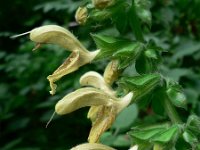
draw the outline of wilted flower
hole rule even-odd
[[[114,121],[118,113],[122,110],[127,106],[128,106],[131,101],[133,94],[132,92],[128,93],[125,97],[119,98],[115,96],[115,92],[106,84],[102,76],[95,72],[89,72],[82,76],[80,80],[80,83],[85,86],[94,86],[92,87],[85,87],[77,90],[67,95],[61,100],[56,104],[55,109],[56,113],[62,115],[70,113],[80,108],[87,106],[92,106],[89,111],[88,116],[91,120],[92,122],[92,126],[88,139],[90,143],[96,143],[99,139],[100,135],[110,127]]]
[[[107,84],[112,85],[113,83],[118,77],[120,73],[120,72],[119,68],[118,70],[119,60],[113,60],[110,62],[109,63],[106,68],[104,72],[104,79]]]
[[[56,84],[54,84],[54,83],[65,75],[77,70],[80,67],[86,64],[91,62],[95,57],[98,54],[99,50],[98,50],[91,52],[86,49],[75,37],[71,32],[66,29],[56,25],[47,25],[32,30],[31,32],[30,30],[30,39],[35,42],[39,44],[55,44],[67,49],[67,50],[72,51],[71,55],[66,59],[62,65],[55,70],[53,74],[48,76],[47,79],[49,80],[51,89],[50,93],[53,95],[54,93],[55,95],[56,88]]]
[[[86,7],[79,7],[76,12],[75,17],[76,20],[78,24],[83,25],[86,23],[88,16],[88,12]]]

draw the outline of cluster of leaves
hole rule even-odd
[[[174,125],[170,126],[160,126],[148,127],[144,130],[140,126],[132,131],[132,136],[134,140],[134,143],[140,145],[139,149],[148,149],[152,146],[149,142],[154,144],[158,143],[165,149],[172,149],[179,148],[179,141],[183,139],[184,146],[180,149],[187,149],[189,143],[192,148],[199,148],[199,140],[198,135],[196,135],[190,131],[190,134],[186,133],[188,127],[184,128],[185,124],[180,121],[188,122],[187,118],[191,117],[186,110],[190,106],[181,86],[178,82],[183,75],[179,73],[184,69],[175,70],[174,74],[179,76],[173,80],[174,77],[169,75],[171,67],[173,68],[176,64],[183,65],[176,62],[181,58],[184,59],[184,57],[195,52],[199,51],[198,45],[192,49],[187,49],[185,53],[183,49],[178,51],[169,58],[170,52],[170,48],[179,47],[175,45],[172,40],[170,44],[167,43],[170,37],[165,37],[158,32],[164,33],[164,30],[157,31],[159,39],[156,37],[152,36],[148,29],[151,28],[151,22],[150,3],[146,0],[136,1],[138,0],[132,1],[132,4],[125,1],[118,0],[113,6],[106,8],[102,11],[97,8],[90,10],[88,17],[92,20],[93,15],[98,13],[98,20],[105,22],[101,25],[105,25],[107,20],[113,19],[113,24],[120,33],[117,38],[112,36],[107,36],[100,34],[93,34],[92,36],[97,46],[101,51],[96,58],[97,60],[106,59],[118,59],[120,62],[118,70],[125,71],[136,70],[128,77],[123,77],[124,75],[119,79],[118,84],[121,88],[127,92],[130,91],[134,91],[134,101],[140,101],[144,108],[148,107],[156,114],[163,118],[158,122],[166,121],[166,113]],[[110,145],[115,146],[121,135],[117,136],[113,139],[110,132],[105,136],[106,140],[102,139],[102,141],[107,141],[108,138],[112,139]],[[135,36],[135,40],[130,40],[130,36],[126,35],[128,29],[132,29]],[[179,118],[174,106],[180,108],[180,112],[185,113],[188,117],[182,116]],[[180,5],[185,5],[178,2],[166,3],[163,4],[170,9],[170,7],[177,4]],[[199,85],[199,78],[194,72],[190,70],[193,74]],[[121,14],[123,21],[115,19],[115,17]],[[181,48],[185,48],[184,44],[180,43]],[[162,63],[166,61],[164,60],[169,61],[168,65]],[[162,17],[157,20],[163,23]],[[169,38],[166,41],[162,41],[163,38]],[[197,93],[196,101],[198,100],[199,95]],[[142,31],[146,32],[144,38]],[[197,116],[195,120],[200,120]],[[122,9],[118,9],[121,7],[125,7]],[[104,15],[100,13],[104,11]],[[192,90],[197,92],[197,89]],[[197,125],[195,130],[198,130]],[[122,39],[121,37],[125,38],[127,39]],[[146,124],[150,124],[148,121]],[[163,51],[164,49],[168,51]]]
[[[58,99],[68,92],[78,87],[78,80],[81,74],[88,70],[98,70],[100,73],[105,65],[106,60],[101,59],[120,59],[120,64],[119,69],[123,71],[122,76],[118,82],[119,88],[119,94],[130,91],[134,91],[137,95],[135,100],[138,104],[132,104],[119,115],[110,130],[105,133],[101,138],[102,143],[122,149],[126,149],[133,143],[141,146],[141,150],[151,148],[154,143],[160,144],[167,149],[172,149],[174,148],[183,150],[188,148],[199,149],[200,125],[200,118],[192,114],[200,115],[200,103],[199,99],[200,81],[199,75],[200,46],[198,42],[200,35],[200,20],[198,19],[199,13],[198,9],[200,5],[198,0],[189,1],[185,0],[163,1],[153,0],[151,4],[146,0],[135,0],[133,6],[130,1],[118,0],[115,5],[104,9],[97,9],[90,5],[86,5],[89,11],[88,23],[80,29],[76,27],[73,16],[77,8],[89,1],[48,1],[46,0],[41,3],[31,0],[29,5],[25,4],[22,0],[16,0],[14,6],[18,6],[31,15],[21,18],[21,13],[25,14],[22,10],[14,8],[11,9],[16,16],[12,21],[3,26],[0,35],[2,39],[0,57],[2,77],[0,85],[0,138],[1,136],[0,148],[5,150],[16,149],[32,150],[45,149],[65,149],[82,142],[86,140],[89,127],[89,121],[82,119],[86,117],[78,117],[86,114],[84,110],[78,112],[61,120],[57,117],[50,130],[43,128],[53,112],[54,105]],[[12,43],[8,37],[14,33],[23,32],[39,25],[50,23],[60,24],[66,26],[67,24],[82,41],[90,48],[94,48],[94,44],[89,36],[89,32],[95,32],[92,36],[96,44],[102,51],[96,59],[98,64],[85,67],[73,74],[67,76],[62,85],[58,91],[66,91],[53,97],[48,96],[48,84],[45,78],[65,57],[66,53],[58,47],[47,46],[42,48],[41,52],[29,53],[33,47],[32,43],[23,41],[12,41],[13,44],[2,45],[2,43]],[[181,119],[184,123],[176,122],[172,125],[169,123],[159,125],[163,122],[169,121],[166,115],[167,108],[166,99],[173,105],[176,106]],[[6,20],[5,18],[11,15],[4,3],[1,10],[6,13],[0,13],[1,20]],[[70,130],[71,127],[76,128],[76,132]],[[12,28],[14,23],[17,28]],[[134,36],[129,30],[133,30]],[[128,130],[130,136],[126,135]],[[86,131],[84,135],[81,131]],[[20,12],[18,16],[16,12]],[[48,52],[45,50],[52,50]]]

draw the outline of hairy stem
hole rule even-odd
[[[165,98],[164,101],[164,107],[166,112],[168,116],[172,122],[173,124],[178,123],[182,123],[182,122],[175,108],[172,104],[168,98]]]

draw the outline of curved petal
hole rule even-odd
[[[43,44],[41,43],[47,44],[47,43],[51,44],[55,44],[67,49],[71,51],[77,50],[81,51],[88,52],[82,44],[77,39],[71,32],[64,28],[56,25],[46,25],[34,29],[30,31],[30,39],[35,42]]]
[[[49,80],[51,89],[50,94],[55,94],[57,85],[53,83],[56,81],[63,77],[63,76],[72,72],[76,70],[80,67],[80,56],[79,51],[75,51],[73,52],[72,52],[70,56],[65,60],[63,64],[54,71],[53,74],[48,76],[47,79]]]
[[[120,97],[120,101],[118,101],[119,105],[118,103],[118,113],[121,111],[130,104],[132,99],[134,95],[133,92],[129,92],[128,94],[121,98]]]
[[[105,82],[103,77],[98,73],[93,71],[90,71],[81,76],[80,80],[80,84],[83,86],[92,86],[96,88],[98,88],[107,93],[110,95],[114,96],[115,95],[115,91],[113,91],[109,85]]]
[[[114,105],[110,106],[99,106],[98,109],[98,113],[96,113],[97,115],[94,121],[93,123],[92,121],[92,127],[90,131],[90,133],[88,139],[89,143],[94,143],[98,142],[99,138],[102,134],[104,132],[108,129],[110,128],[116,117],[117,113],[117,107]]]
[[[63,64],[54,71],[53,74],[48,76],[47,79],[49,80],[51,89],[50,94],[55,94],[57,85],[53,83],[55,82],[64,76],[79,69],[79,67],[80,67],[88,63],[90,63],[91,59],[93,59],[95,56],[90,57],[92,56],[85,55],[79,51],[73,51],[69,57],[65,60]]]
[[[85,144],[81,144],[77,146],[72,148],[71,150],[117,150],[115,149],[110,147],[99,143],[83,143]]]
[[[67,114],[76,110],[83,107],[90,106],[94,106],[105,105],[103,106],[117,105],[116,101],[114,100],[115,98],[110,96],[102,91],[94,88],[81,88],[67,95],[56,104],[55,108],[55,112],[60,115],[62,115]]]
[[[92,127],[90,131],[90,133],[88,139],[90,143],[94,143],[98,142],[99,138],[103,132],[104,132],[111,127],[112,123],[114,122],[116,117],[119,112],[129,105],[133,96],[133,95],[132,91],[125,96],[121,98],[112,105],[108,106],[93,106],[91,107],[89,112],[88,113],[88,117],[91,119],[92,123]]]

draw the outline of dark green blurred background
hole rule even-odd
[[[78,7],[84,4],[84,1],[78,0],[8,0],[4,1],[0,0],[0,76],[0,149],[5,150],[43,150],[50,149],[57,150],[68,149],[76,144],[86,142],[90,127],[90,121],[86,119],[88,107],[64,116],[55,116],[53,120],[47,128],[45,128],[47,122],[54,111],[54,106],[58,100],[71,91],[80,87],[78,82],[81,75],[88,70],[96,70],[102,74],[105,65],[104,61],[94,63],[83,67],[79,70],[65,77],[58,82],[57,94],[54,96],[50,96],[49,91],[50,89],[46,77],[54,71],[63,61],[69,54],[68,52],[63,49],[56,46],[49,45],[45,45],[35,52],[30,51],[34,48],[34,43],[29,40],[27,35],[16,39],[8,38],[13,35],[29,31],[36,27],[47,24],[57,24],[67,28],[74,33],[89,50],[95,49],[95,46],[90,36],[90,33],[102,33],[116,35],[120,35],[112,25],[112,21],[108,19],[109,25],[99,28],[97,23],[81,27],[76,24],[74,17],[75,12]],[[200,36],[200,2],[197,0],[152,0],[152,14],[153,18],[151,31],[145,29],[145,37],[148,41],[150,39],[169,52],[163,53],[163,65],[160,66],[162,72],[168,77],[180,82],[187,96],[188,104],[188,111],[182,110],[177,110],[183,114],[182,119],[185,120],[188,115],[194,113],[200,116],[200,102],[199,98],[200,84],[200,44],[199,40]],[[150,121],[154,122],[160,121],[154,117],[147,117],[143,114],[148,114],[144,108],[141,112],[135,122],[152,120]],[[125,31],[124,36],[129,34],[129,31]],[[153,113],[152,116],[157,115]]]

